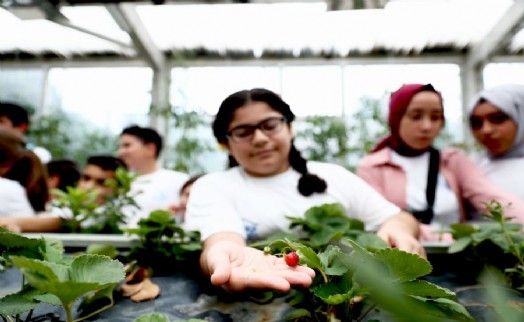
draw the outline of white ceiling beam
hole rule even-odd
[[[497,52],[497,50],[508,44],[519,29],[524,20],[524,0],[515,0],[511,7],[506,12],[497,23],[484,38],[483,40],[471,48],[466,59],[468,68],[475,68],[488,62]]]
[[[163,53],[156,45],[147,31],[142,21],[136,11],[136,6],[133,4],[123,3],[121,4],[106,4],[105,6],[122,30],[128,33],[132,40],[137,50],[146,60],[154,70],[162,70],[165,65],[165,58]]]

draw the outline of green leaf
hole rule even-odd
[[[1,228],[0,229],[0,245],[1,245],[7,248],[19,247],[32,248],[36,249],[42,245],[43,240],[41,239],[29,238]]]
[[[285,318],[287,322],[288,321],[300,321],[302,317],[303,318],[307,317],[311,317],[311,313],[309,310],[303,309],[294,309],[294,310],[287,314]]]
[[[136,322],[169,322],[169,317],[166,315],[157,313],[153,313],[151,314],[143,315],[139,317],[134,321]]]
[[[455,301],[448,298],[437,298],[430,301],[434,303],[439,307],[444,310],[448,312],[448,316],[460,321],[474,321],[469,312],[462,305]]]
[[[53,262],[57,263],[61,261],[63,256],[64,250],[64,248],[62,243],[59,239],[44,238],[45,250],[44,248],[43,255],[44,259]]]
[[[464,237],[462,238],[457,240],[449,247],[448,252],[449,253],[451,254],[460,252],[464,250],[467,247],[472,244],[472,240],[471,237]]]
[[[322,269],[323,267],[321,261],[316,252],[312,250],[313,249],[307,247],[303,247],[296,251],[300,255],[301,263],[302,263],[313,269],[323,270]]]
[[[19,314],[35,309],[40,303],[34,299],[30,299],[26,298],[24,290],[20,292],[8,295],[0,299],[0,315],[6,316],[7,315],[15,315]]]
[[[389,247],[386,241],[385,241],[377,235],[375,233],[371,233],[363,232],[357,236],[356,241],[358,244],[371,251],[376,251],[381,249],[385,249]]]
[[[12,258],[15,265],[20,269],[31,285],[43,291],[46,291],[57,296],[64,305],[73,303],[77,298],[86,293],[107,287],[111,284],[120,282],[124,277],[124,272],[123,265],[119,262],[104,256],[83,254],[77,257],[73,260],[70,266],[19,257]]]
[[[329,245],[324,252],[318,254],[318,258],[320,259],[323,269],[324,273],[330,275],[334,275],[339,276],[344,274],[348,270],[348,266],[346,264],[348,260],[348,255],[341,252],[339,247],[331,245]]]
[[[329,304],[336,305],[343,303],[347,301],[352,297],[352,291],[347,292],[343,290],[337,285],[333,283],[326,283],[312,289],[314,295],[322,299],[325,303]]]
[[[474,321],[467,310],[460,304],[449,299],[443,298],[439,298],[434,300],[416,296],[412,296],[405,299],[411,307],[412,312],[416,312],[420,315],[426,316],[425,317],[424,321],[429,320],[440,321],[444,320],[465,321]]]
[[[470,225],[461,223],[456,223],[458,224],[451,224],[450,227],[453,238],[456,240],[469,236],[478,231],[479,229]]]
[[[118,255],[118,251],[116,247],[112,245],[106,244],[91,244],[87,247],[86,252],[88,254],[92,254],[103,255],[113,259],[117,257]]]
[[[380,250],[375,254],[377,258],[385,264],[392,275],[398,277],[401,282],[409,281],[428,274],[432,271],[432,266],[428,261],[418,255],[410,253],[397,249],[390,248]]]
[[[404,292],[408,295],[423,297],[436,298],[442,297],[443,298],[450,298],[454,300],[456,299],[456,294],[449,290],[436,285],[426,281],[420,280],[416,280],[414,281],[410,281],[402,284],[401,286]]]

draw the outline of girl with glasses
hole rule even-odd
[[[479,165],[489,178],[501,187],[514,193],[524,201],[524,85],[514,84],[505,84],[481,91],[474,100],[469,110],[469,123],[473,134],[478,143],[485,149],[485,153],[477,160]]]
[[[361,160],[357,172],[360,176],[391,202],[414,215],[420,223],[421,240],[451,239],[449,235],[436,234],[436,231],[448,228],[450,224],[472,220],[470,214],[471,205],[478,213],[486,213],[485,203],[496,200],[504,206],[510,205],[506,210],[506,215],[518,222],[524,223],[524,202],[513,195],[502,190],[486,177],[479,168],[463,153],[455,149],[447,149],[440,151],[433,147],[434,142],[444,125],[444,110],[441,94],[430,84],[405,84],[390,96],[388,123],[391,134],[377,144],[370,154]]]
[[[268,255],[259,250],[246,246],[246,240],[265,238],[274,232],[290,232],[287,216],[301,217],[311,207],[329,203],[340,203],[346,210],[348,215],[364,221],[368,230],[373,230],[391,245],[406,251],[424,255],[424,250],[417,240],[418,226],[414,218],[386,200],[362,180],[341,166],[304,160],[293,142],[292,123],[295,117],[288,104],[276,94],[266,89],[254,89],[236,92],[223,101],[213,123],[214,136],[229,152],[230,169],[222,172],[211,173],[199,179],[193,186],[186,213],[186,229],[200,231],[204,243],[200,262],[202,270],[210,276],[213,284],[234,291],[239,291],[249,288],[266,288],[287,291],[294,285],[309,286],[315,274],[313,270],[304,266],[291,267],[285,264],[283,259]]]

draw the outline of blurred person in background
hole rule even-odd
[[[131,171],[136,173],[138,176],[132,183],[132,195],[136,195],[135,200],[140,209],[130,209],[127,213],[128,219],[127,223],[129,227],[136,227],[139,220],[143,218],[147,218],[152,211],[168,209],[171,205],[178,204],[180,199],[178,194],[173,192],[180,191],[182,187],[189,177],[186,173],[166,169],[159,166],[158,161],[160,155],[163,147],[163,139],[157,131],[151,128],[134,125],[126,128],[121,132],[118,152],[118,156],[123,160]]]
[[[24,148],[25,144],[22,136],[17,132],[7,129],[0,128],[0,213],[0,217],[7,216],[28,216],[32,217],[36,214],[32,206],[26,193],[25,187],[16,180],[6,178],[6,175],[9,175],[12,169],[17,163],[27,157],[28,151]]]
[[[97,196],[96,201],[101,207],[105,201],[105,197],[112,193],[113,189],[107,185],[107,180],[116,179],[116,170],[121,167],[126,168],[125,164],[119,159],[115,157],[107,155],[95,155],[89,157],[76,186],[80,189],[92,191],[96,192]],[[31,217],[13,216],[5,218],[0,218],[0,226],[18,232],[55,232],[60,230],[63,220],[67,220],[68,214],[60,209],[53,209],[48,212],[36,217]]]
[[[59,159],[55,160],[51,160],[46,164],[48,173],[48,186],[52,196],[52,190],[57,189],[67,193],[67,187],[74,187],[76,186],[81,174],[78,165],[75,161],[67,159]]]
[[[178,224],[183,224],[185,220],[185,216],[186,208],[191,191],[192,187],[196,180],[197,180],[206,174],[203,173],[201,174],[193,175],[186,181],[182,187],[179,192],[180,200],[178,204],[170,206],[169,209],[175,218]]]
[[[505,215],[512,218],[516,222],[524,224],[524,202],[514,195],[502,189],[485,176],[480,168],[462,152],[456,149],[445,149],[441,151],[433,147],[435,140],[444,126],[444,108],[441,94],[430,84],[405,84],[390,96],[388,123],[391,133],[377,144],[371,152],[361,160],[357,172],[360,176],[390,201],[414,215],[420,222],[421,240],[451,239],[449,235],[442,235],[434,231],[446,229],[452,224],[474,219],[470,213],[471,205],[478,214],[486,212],[485,203],[497,199],[505,208]]]
[[[23,136],[27,135],[30,125],[30,121],[29,114],[27,109],[17,104],[5,102],[0,102],[0,127],[4,127],[16,130]],[[26,144],[26,148],[32,151],[40,158],[41,162],[45,164],[51,160],[52,156],[50,152],[43,147],[33,145],[29,143],[30,144]]]
[[[524,201],[524,85],[516,84],[505,84],[481,91],[474,99],[473,103],[470,107],[468,113],[470,127],[475,138],[484,150],[481,156],[476,161],[487,176],[499,186],[515,194]]]

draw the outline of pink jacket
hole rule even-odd
[[[486,211],[483,202],[498,200],[502,206],[511,205],[505,209],[505,215],[513,218],[514,222],[524,224],[524,201],[512,194],[503,190],[490,181],[477,166],[461,151],[454,149],[441,150],[440,170],[447,183],[456,194],[461,206],[461,222],[467,221],[466,201],[479,211]],[[363,157],[358,167],[357,174],[377,190],[387,199],[401,208],[406,210],[406,177],[402,168],[391,161],[390,153],[391,149],[387,147]]]

